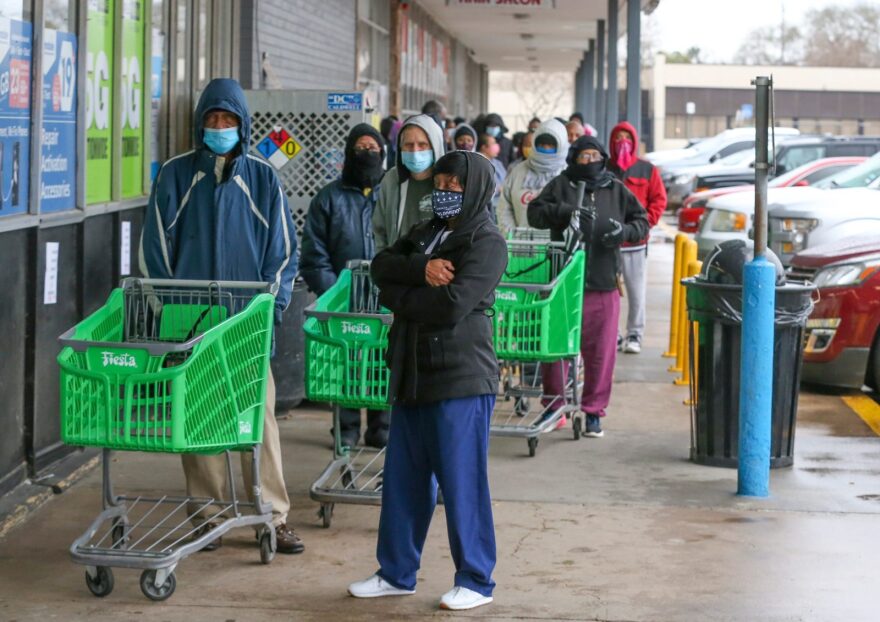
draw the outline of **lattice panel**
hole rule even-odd
[[[286,163],[277,173],[287,195],[299,239],[311,198],[324,186],[339,177],[343,165],[345,139],[352,127],[362,119],[363,114],[344,112],[263,112],[257,111],[252,114],[251,153],[258,157],[262,157],[256,146],[277,126],[284,128],[303,149]]]

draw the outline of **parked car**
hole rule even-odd
[[[859,235],[813,247],[793,256],[789,277],[811,279],[818,287],[818,301],[807,323],[802,381],[838,387],[861,388],[864,383],[880,391],[880,235]]]
[[[809,246],[829,241],[829,235],[837,237],[859,233],[862,226],[868,231],[876,231],[880,225],[880,195],[876,187],[880,182],[880,153],[859,164],[808,187],[773,188],[768,191],[768,207],[770,247],[779,255],[784,265],[788,265],[793,255]],[[755,197],[750,193],[733,193],[710,200],[696,236],[699,257],[703,257],[719,243],[729,239],[748,239],[752,224]]]
[[[771,173],[777,176],[783,175],[805,164],[826,157],[844,157],[849,156],[868,157],[880,151],[880,137],[842,137],[827,136],[823,137],[784,137],[782,141],[778,140],[775,155],[775,171],[771,167]],[[754,161],[745,166],[738,169],[710,170],[703,171],[693,182],[694,192],[711,189],[755,183]]]
[[[735,128],[726,130],[715,136],[704,140],[686,149],[662,151],[649,153],[645,156],[659,168],[667,193],[670,207],[680,206],[682,199],[693,190],[695,168],[717,162],[734,154],[755,149],[755,128]],[[799,130],[792,128],[775,128],[777,140],[799,135]],[[739,168],[746,167],[749,161],[743,160]]]
[[[772,179],[768,184],[768,188],[796,187],[810,186],[864,161],[866,157],[835,157],[821,159],[803,165],[785,174]],[[706,204],[714,198],[734,193],[754,190],[754,185],[741,185],[730,187],[722,187],[693,193],[686,198],[682,206],[678,211],[678,226],[680,231],[687,233],[694,233],[698,231],[700,218],[704,215]]]

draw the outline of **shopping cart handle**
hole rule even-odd
[[[207,288],[214,286],[226,289],[241,289],[256,290],[262,292],[276,294],[278,289],[277,284],[273,283],[258,281],[241,281],[207,280],[165,279],[142,278],[128,277],[122,280],[121,285],[123,288],[127,285],[160,287]]]

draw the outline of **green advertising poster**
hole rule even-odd
[[[113,42],[113,0],[89,0],[87,20],[86,95],[86,142],[86,200],[88,204],[107,202],[111,200],[111,170],[112,166],[111,149],[112,130],[111,115],[112,108]]]
[[[123,97],[121,114],[122,130],[121,193],[123,198],[143,196],[144,170],[144,80],[145,72],[144,41],[145,25],[143,0],[124,0],[122,18],[122,87]]]

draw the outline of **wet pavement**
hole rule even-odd
[[[716,621],[877,620],[875,567],[880,555],[880,444],[869,426],[844,404],[839,394],[810,390],[801,393],[794,468],[774,470],[768,500],[736,497],[736,470],[698,466],[689,462],[690,422],[686,387],[674,387],[664,359],[672,249],[659,235],[650,252],[648,335],[641,355],[620,355],[605,438],[574,441],[568,428],[541,438],[536,457],[530,459],[523,439],[493,438],[490,465],[498,546],[495,603],[460,616],[499,620]],[[403,620],[454,615],[437,610],[437,598],[451,586],[453,569],[447,546],[442,506],[437,510],[426,547],[416,596],[360,602],[346,596],[344,586],[373,572],[378,507],[336,505],[332,527],[323,530],[307,488],[330,459],[329,412],[313,406],[296,410],[280,422],[287,481],[294,505],[290,520],[308,545],[301,556],[278,556],[270,566],[262,566],[252,534],[245,529],[224,538],[224,547],[213,553],[198,553],[179,564],[177,593],[164,603],[150,603],[140,594],[137,571],[117,570],[115,592],[101,600],[87,592],[81,567],[70,563],[67,549],[100,509],[100,471],[95,469],[61,495],[56,495],[0,540],[0,620],[375,620]],[[183,492],[183,480],[176,456],[117,454],[115,464],[118,486],[129,491]]]

